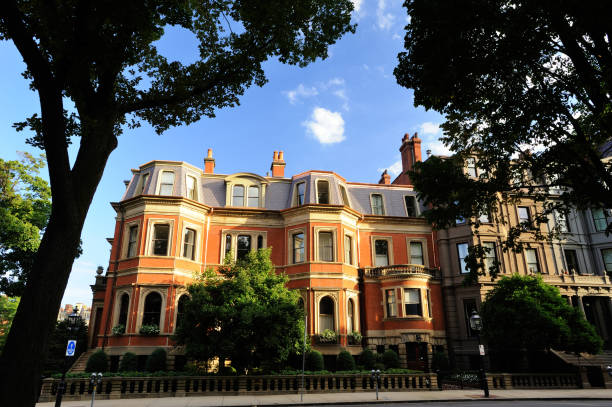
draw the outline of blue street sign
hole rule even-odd
[[[66,352],[66,356],[74,356],[76,348],[76,340],[69,340],[67,344]]]

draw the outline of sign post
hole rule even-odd
[[[75,340],[68,340],[66,351],[66,355],[67,357],[71,357],[74,356],[76,349],[76,345],[77,341]]]

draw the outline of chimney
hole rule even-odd
[[[204,160],[204,165],[205,163],[204,169],[204,173],[207,174],[214,174],[215,160],[212,155],[213,154],[212,149],[208,148],[207,156]]]
[[[272,177],[284,177],[284,172],[285,166],[284,155],[283,151],[277,152],[279,151],[274,151],[273,157],[273,161],[271,165]]]
[[[381,184],[389,185],[391,181],[391,178],[387,171],[387,169],[385,169],[381,176],[381,177],[378,183]]]
[[[406,172],[413,169],[414,164],[417,162],[422,161],[421,148],[421,140],[416,132],[411,138],[407,132],[402,139],[402,144],[399,150],[401,154],[402,168],[402,172],[393,183],[396,184],[411,185],[411,181],[407,175]]]

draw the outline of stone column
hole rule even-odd
[[[586,315],[582,298],[582,296],[578,295],[577,296],[577,301],[578,307],[580,310],[582,314],[582,315],[586,317]]]

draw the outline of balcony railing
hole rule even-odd
[[[401,278],[402,276],[419,275],[427,275],[432,278],[436,279],[440,278],[440,272],[439,268],[429,268],[422,265],[412,264],[400,264],[396,265],[393,265],[377,267],[368,267],[359,269],[361,275],[367,278],[383,278],[387,277],[392,278]]]

